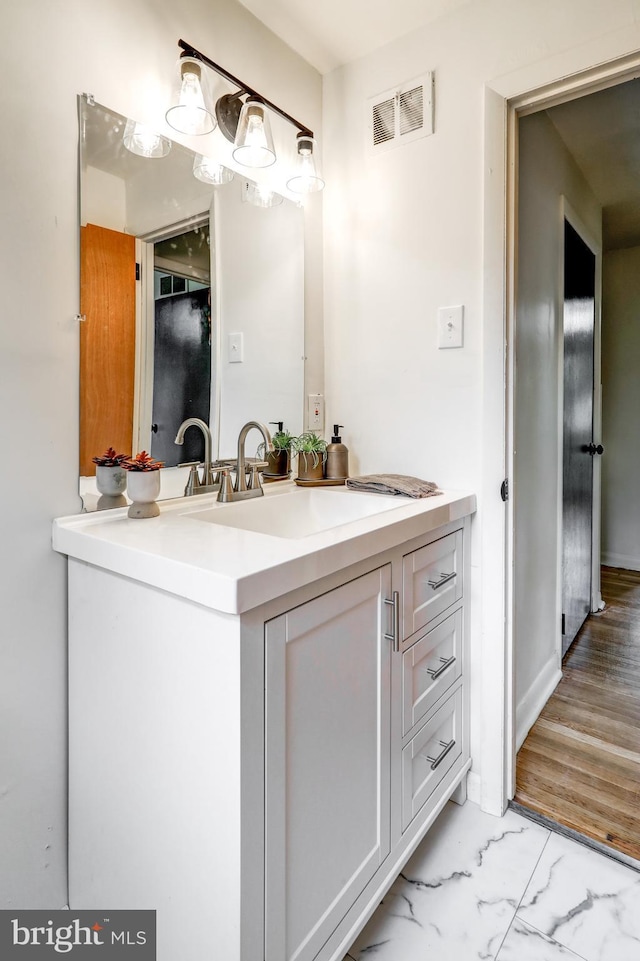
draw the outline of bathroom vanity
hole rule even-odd
[[[72,908],[156,908],[159,961],[334,961],[343,955],[449,797],[463,800],[469,758],[468,659],[469,522],[476,505],[472,494],[450,493],[418,500],[337,489],[307,490],[288,482],[266,487],[265,496],[243,504],[217,504],[211,494],[164,503],[159,518],[133,521],[123,510],[59,519],[54,526],[54,548],[69,556],[70,904]]]

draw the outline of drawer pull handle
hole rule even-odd
[[[424,759],[431,763],[431,769],[435,770],[455,745],[455,739],[450,740],[452,741],[446,742],[440,739],[439,744],[444,748],[436,758],[430,757],[432,756],[421,755]]]
[[[456,577],[456,572],[454,571],[450,573],[441,572],[439,581],[429,579],[428,582],[429,585],[434,591],[437,590],[445,584]]]
[[[393,650],[396,654],[399,650],[399,592],[394,590],[392,599],[384,598],[384,604],[392,606],[392,634],[385,633],[384,638],[389,641],[393,642]]]
[[[440,667],[436,669],[428,668],[424,669],[434,681],[441,676],[456,660],[455,654],[449,658],[439,657],[442,663]]]

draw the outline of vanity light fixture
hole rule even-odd
[[[204,156],[198,153],[194,158],[193,169],[194,176],[202,182],[214,185],[221,185],[229,182],[233,179],[234,175],[233,171],[212,159]]]
[[[127,150],[141,157],[157,159],[167,156],[171,148],[171,140],[161,136],[142,123],[129,119],[128,118],[123,136],[123,143]]]
[[[268,115],[264,104],[258,97],[250,95],[242,107],[234,142],[233,158],[241,165],[254,168],[260,168],[270,166],[275,162],[276,158]]]
[[[272,190],[268,186],[244,180],[242,186],[242,201],[247,202],[259,208],[268,208],[280,205],[283,201],[283,196]]]
[[[203,86],[206,82],[202,75],[202,66],[195,58],[188,56],[182,56],[178,63],[179,90],[177,92],[177,102],[166,111],[165,118],[168,124],[174,129],[184,134],[198,136],[207,134],[213,131],[216,125],[216,116],[206,106]]]
[[[314,156],[316,143],[313,137],[305,133],[298,133],[297,138],[297,149],[298,159],[294,174],[287,182],[287,187],[294,193],[305,194],[322,190],[325,184],[318,171]]]
[[[315,141],[311,130],[248,85],[244,83],[185,41],[179,40],[178,44],[182,51],[180,64],[187,63],[186,74],[181,65],[179,71],[182,79],[180,97],[182,99],[185,75],[191,77],[188,92],[193,99],[188,103],[195,104],[195,66],[205,65],[227,81],[238,88],[234,93],[224,94],[217,101],[213,112],[208,108],[205,89],[205,71],[200,70],[198,90],[202,93],[204,109],[210,117],[214,113],[220,130],[226,139],[234,144],[233,156],[237,163],[245,166],[259,168],[272,165],[277,159],[270,127],[269,112],[275,113],[298,130],[297,170],[287,182],[293,192],[306,193],[318,191],[324,187],[324,182],[316,170],[314,156]],[[166,116],[168,122],[177,129],[187,133],[197,132],[177,126],[180,109],[185,105],[180,102],[168,110]],[[200,131],[205,134],[213,127]]]

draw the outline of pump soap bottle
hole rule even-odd
[[[327,447],[326,452],[326,457],[325,476],[327,480],[345,480],[349,477],[348,468],[348,449],[342,442],[341,436],[338,433],[343,425],[336,424],[334,427],[331,442]]]

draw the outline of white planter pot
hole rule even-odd
[[[127,502],[124,494],[127,484],[126,470],[119,466],[98,466],[96,468],[96,486],[100,496],[96,505],[99,510],[125,506]]]
[[[127,486],[127,492],[132,502],[127,515],[133,518],[143,518],[159,516],[160,511],[155,499],[159,496],[161,483],[159,470],[152,471],[128,471]]]
[[[116,466],[96,466],[96,485],[100,494],[111,496],[122,495],[126,489],[127,485],[127,479],[126,472],[122,467]]]

